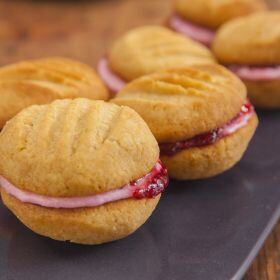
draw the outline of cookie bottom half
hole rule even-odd
[[[172,178],[182,180],[188,180],[208,178],[219,174],[233,167],[242,157],[245,152],[258,124],[258,119],[256,114],[254,114],[247,125],[231,135],[220,139],[217,143],[202,147],[190,148],[177,153],[173,156],[162,156],[161,158],[168,170],[169,176]]]
[[[105,243],[123,238],[131,234],[139,228],[150,216],[158,203],[160,199],[160,195],[153,199],[129,199],[121,200],[103,205],[98,207],[90,208],[68,209],[57,209],[47,208],[22,202],[14,197],[8,194],[2,188],[1,193],[3,202],[17,217],[21,222],[33,231],[41,235],[49,237],[56,240],[65,241],[69,241],[75,243],[92,245]]]

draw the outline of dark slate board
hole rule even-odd
[[[14,216],[0,205],[0,279],[43,280],[59,280],[63,279],[84,280],[106,280],[110,279],[121,280],[127,279],[138,280],[165,280],[200,279],[214,280],[241,279],[243,275],[280,216],[280,112],[260,112],[261,124],[255,137],[243,160],[233,169],[226,173],[213,179],[193,182],[171,182],[170,186],[151,219],[133,235],[123,240],[103,245],[90,247],[57,242],[36,235],[19,223]]]

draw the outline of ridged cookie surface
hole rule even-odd
[[[158,71],[189,66],[198,64],[211,63],[215,62],[211,52],[204,46],[172,31],[166,28],[158,26],[146,26],[131,30],[114,43],[108,55],[109,63],[112,70],[127,81],[130,81],[141,76]]]
[[[175,8],[176,12],[192,22],[212,28],[216,28],[227,21],[232,19],[238,17],[267,9],[265,1],[261,0],[175,0]]]
[[[0,127],[3,127],[6,121],[12,117],[25,107],[35,104],[44,104],[49,103],[56,99],[84,97],[95,99],[108,100],[108,92],[94,70],[88,66],[73,60],[62,58],[45,58],[47,59],[34,60],[21,62],[2,67],[0,69]]]
[[[128,183],[145,175],[152,169],[159,157],[159,150],[157,142],[146,124],[140,116],[130,108],[117,106],[113,104],[85,99],[76,99],[72,100],[59,100],[47,105],[34,105],[24,110],[7,123],[0,135],[0,174],[19,188],[39,194],[60,197],[64,196],[69,197],[76,196],[93,195],[121,187]]]
[[[246,89],[243,83],[234,75],[223,67],[215,64],[209,65],[202,65],[189,68],[165,71],[145,76],[134,81],[127,85],[111,102],[121,105],[125,105],[130,107],[137,111],[145,120],[160,143],[165,142],[172,142],[187,139],[197,135],[219,127],[229,121],[239,113],[246,97]]]
[[[268,65],[280,64],[280,12],[274,12],[264,12],[241,18],[231,21],[222,26],[218,32],[214,41],[212,49],[220,62],[230,64]]]

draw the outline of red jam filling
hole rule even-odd
[[[183,150],[192,148],[197,147],[201,147],[213,144],[224,137],[228,136],[247,124],[255,109],[249,101],[243,105],[241,110],[239,114],[234,118],[223,126],[219,128],[213,130],[196,136],[192,138],[187,140],[174,143],[166,143],[160,144],[161,155],[172,156],[179,152]]]
[[[133,197],[138,199],[147,198],[153,198],[155,197],[164,191],[167,186],[169,182],[169,180],[167,170],[160,160],[159,160],[150,173],[149,173],[143,177],[135,181],[130,183],[131,186],[135,186],[136,188],[134,192],[133,193]]]

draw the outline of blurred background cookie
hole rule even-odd
[[[252,105],[246,99],[246,89],[242,82],[232,73],[221,66],[212,64],[213,65],[200,65],[189,68],[173,70],[157,73],[140,78],[127,85],[111,102],[121,105],[129,106],[138,112],[148,124],[159,143],[161,151],[161,158],[166,165],[170,176],[177,179],[196,179],[214,176],[230,168],[239,161],[246,149],[255,131],[258,121]]]
[[[207,63],[214,63],[215,61],[210,51],[204,46],[190,39],[184,37],[166,28],[158,26],[144,26],[132,30],[128,32],[115,41],[109,51],[106,58],[101,59],[98,66],[98,71],[110,90],[117,93],[126,83],[141,76],[161,70],[165,70],[174,68]]]
[[[25,61],[5,66],[0,68],[0,128],[2,128],[7,121],[15,115],[22,109],[33,104],[42,104],[49,103],[56,99],[84,97],[92,99],[97,99],[108,100],[108,93],[106,88],[94,70],[88,66],[76,61],[64,58],[47,58],[44,59]]]
[[[194,0],[196,1],[188,0],[174,0],[174,7],[175,13],[169,18],[168,25],[174,30],[185,35],[206,45],[211,45],[215,34],[215,30],[224,23],[234,18],[260,11],[267,8],[266,4],[264,0]]]
[[[255,14],[250,16],[244,17],[231,21],[226,24],[218,31],[213,44],[213,51],[220,63],[226,65],[242,79],[248,88],[249,95],[252,101],[256,106],[266,108],[280,108],[280,12],[274,11]]]
[[[86,244],[98,244],[122,238],[132,233],[146,221],[158,203],[161,193],[168,184],[167,171],[159,160],[159,150],[157,142],[146,124],[136,112],[129,108],[107,103],[100,101],[91,101],[87,99],[77,99],[73,100],[59,100],[47,105],[34,105],[24,110],[7,123],[0,135],[0,173],[1,193],[4,204],[28,227],[37,233],[54,239]]]

